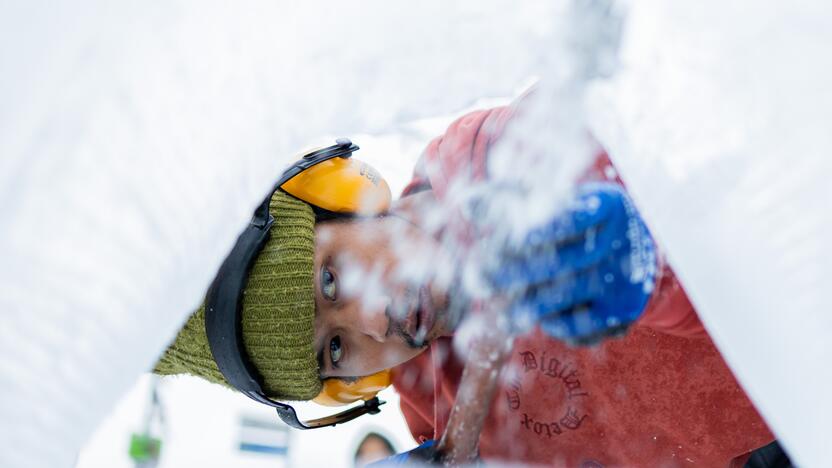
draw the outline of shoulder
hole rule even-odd
[[[488,151],[491,145],[499,139],[514,111],[513,107],[504,106],[490,109],[473,111],[460,117],[450,124],[446,131],[432,140],[424,150],[414,172],[414,182],[405,190],[405,194],[412,192],[414,188],[429,186],[441,199],[453,181],[463,177],[475,180],[485,177]]]

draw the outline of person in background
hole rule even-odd
[[[390,440],[377,432],[369,432],[362,438],[357,447],[354,454],[354,468],[361,468],[371,463],[382,460],[395,454],[396,450]]]

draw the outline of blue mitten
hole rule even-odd
[[[617,184],[584,184],[573,204],[551,222],[529,233],[520,247],[509,247],[504,251],[499,265],[489,275],[496,292],[511,299],[510,313],[515,326],[522,330],[539,323],[542,330],[552,337],[576,344],[594,343],[607,336],[622,334],[642,313],[654,288],[657,271],[656,250],[654,241],[628,195]]]

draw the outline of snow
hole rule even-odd
[[[827,292],[832,265],[829,241],[832,237],[832,192],[827,175],[831,173],[832,121],[832,59],[826,49],[832,38],[832,10],[825,2],[795,2],[785,9],[775,2],[699,2],[687,4],[642,1],[632,2],[622,49],[620,70],[609,82],[599,85],[593,98],[593,129],[606,144],[621,174],[689,294],[709,332],[745,390],[799,466],[826,465],[832,388],[832,343],[827,336],[832,327],[832,300]]]
[[[413,121],[458,112],[483,98],[514,96],[539,76],[542,96],[527,122],[507,136],[506,148],[520,140],[539,150],[551,149],[552,140],[537,137],[553,126],[575,133],[584,114],[606,146],[734,372],[798,463],[821,466],[832,408],[827,395],[832,384],[829,297],[822,294],[832,267],[828,244],[832,228],[829,209],[830,133],[830,8],[822,1],[797,1],[785,9],[772,2],[701,2],[670,6],[654,0],[627,2],[619,67],[609,53],[596,63],[581,63],[582,43],[566,44],[565,2],[419,2],[405,6],[374,0],[357,8],[315,0],[301,3],[160,1],[124,5],[100,1],[4,3],[0,9],[0,200],[0,438],[13,449],[0,453],[0,466],[69,466],[99,423],[154,359],[201,297],[219,263],[278,172],[302,148],[361,133],[392,139],[411,137],[402,157],[375,164],[388,177],[406,179],[415,156],[413,140],[423,138]],[[570,157],[531,172],[554,200],[563,197],[581,162]],[[588,109],[580,109],[584,80],[571,81],[580,91],[562,85],[581,70],[563,69],[566,63],[592,68],[611,78],[592,87]],[[530,219],[545,219],[553,206],[529,205]],[[579,154],[566,140],[554,143],[561,154]],[[617,30],[598,40],[614,49]],[[564,109],[549,105],[553,99],[573,99]],[[558,58],[559,53],[578,53],[570,62]],[[493,164],[515,163],[509,156]]]
[[[361,9],[322,2],[287,3],[174,1],[121,5],[101,1],[79,4],[68,2],[4,3],[0,17],[0,94],[0,248],[1,369],[0,438],[17,449],[0,454],[0,466],[67,466],[94,428],[141,371],[148,369],[189,311],[195,307],[225,253],[278,172],[300,148],[328,141],[328,136],[392,130],[420,117],[443,115],[474,103],[480,97],[509,95],[534,73],[534,63],[543,48],[531,46],[545,37],[553,5],[543,4],[518,7],[507,1],[485,4],[469,1],[447,9],[442,1],[422,2],[402,8],[380,1],[364,3]]]

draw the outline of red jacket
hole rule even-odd
[[[664,265],[663,274],[642,318],[633,326],[625,338],[607,340],[595,347],[573,348],[549,338],[539,332],[517,338],[480,439],[480,453],[483,459],[563,466],[741,466],[749,452],[775,439],[740,387],[697,318],[694,309],[670,268]],[[496,140],[511,117],[511,107],[470,113],[454,122],[444,135],[433,140],[426,149],[403,196],[430,188],[441,202],[451,181],[456,177],[485,178],[485,163],[489,146]],[[419,441],[441,438],[455,396],[463,365],[450,351],[449,337],[432,342],[428,351],[395,369],[394,384],[401,396],[401,407],[412,434]],[[586,177],[618,181],[605,153],[600,154]]]

